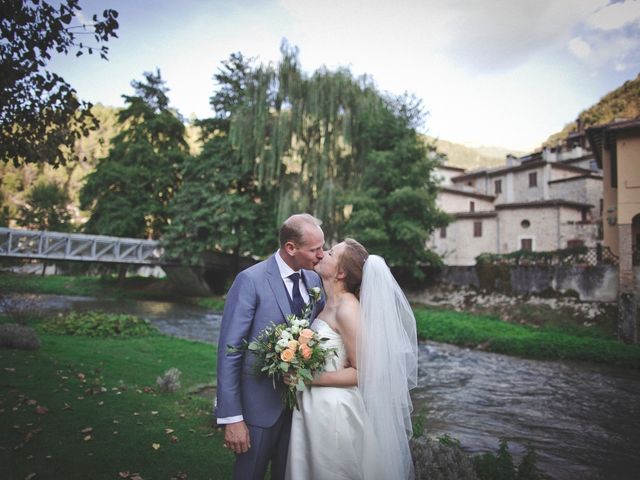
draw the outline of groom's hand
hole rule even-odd
[[[237,454],[246,453],[251,446],[250,443],[250,438],[249,431],[244,421],[225,425],[225,445]]]

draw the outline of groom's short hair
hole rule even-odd
[[[281,226],[279,232],[279,237],[280,247],[284,247],[287,242],[292,242],[298,245],[302,245],[305,231],[305,227],[312,226],[320,228],[321,220],[307,213],[300,214],[295,214],[286,219]]]

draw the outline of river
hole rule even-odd
[[[579,362],[529,360],[461,348],[451,345],[426,342],[420,344],[419,387],[412,392],[415,410],[426,414],[426,433],[431,436],[449,435],[459,440],[465,450],[473,454],[497,451],[499,438],[506,438],[514,458],[519,461],[527,445],[533,446],[538,453],[538,467],[553,478],[560,480],[585,479],[629,480],[640,478],[640,371]],[[98,299],[83,297],[36,295],[31,296],[39,306],[49,312],[96,309],[135,314],[147,319],[168,335],[216,343],[221,316],[199,307],[165,302]]]

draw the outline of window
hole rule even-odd
[[[446,227],[442,227],[441,229],[440,227],[440,238],[446,238],[447,234]]]
[[[587,209],[582,209],[581,212],[581,222],[586,223],[588,222],[588,213]]]
[[[532,251],[533,249],[533,240],[530,238],[522,238],[521,241],[520,249],[524,251]]]
[[[602,217],[603,211],[603,198],[599,199],[599,209],[600,217]]]
[[[475,210],[475,203],[474,201],[470,201],[469,205],[470,211],[470,212],[474,212]]]
[[[527,219],[525,219],[521,221],[521,227],[524,229],[529,228],[531,224],[529,220]]]
[[[572,239],[574,240],[569,240],[567,243],[567,248],[572,249],[570,248],[575,248],[580,247],[584,245],[584,243],[582,240],[578,239]]]
[[[529,174],[529,187],[536,187],[537,185],[537,172],[533,172]]]
[[[501,180],[495,180],[494,184],[495,194],[497,195],[501,193],[502,193],[502,184]]]
[[[482,235],[482,222],[478,221],[476,223],[475,221],[473,225],[474,229],[474,237],[481,237]]]
[[[618,188],[617,175],[618,171],[617,164],[617,145],[615,140],[613,140],[613,144],[611,149],[610,160],[611,188]]]

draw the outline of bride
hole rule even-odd
[[[410,413],[412,408],[409,390],[417,385],[417,345],[415,319],[407,301],[382,257],[368,254],[364,247],[355,240],[347,239],[328,251],[314,269],[322,278],[326,296],[326,305],[313,324],[313,328],[326,340],[325,347],[335,349],[337,354],[328,360],[324,369],[299,397],[299,411],[294,409],[287,465],[287,479],[409,479],[414,477],[413,464],[408,442],[412,432]]]

